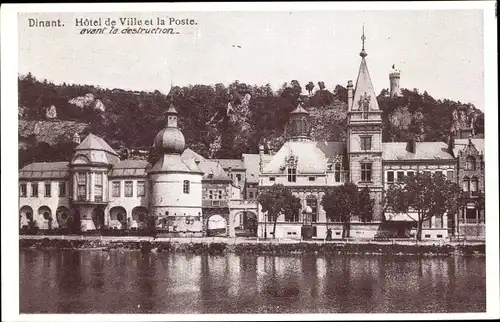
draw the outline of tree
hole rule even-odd
[[[312,95],[312,92],[315,86],[313,82],[310,81],[305,87],[309,94],[310,95]]]
[[[343,185],[334,187],[327,190],[321,201],[321,203],[326,213],[327,218],[331,221],[340,221],[344,224],[342,238],[347,237],[350,226],[350,221],[353,216],[359,216],[364,221],[370,221],[372,214],[374,201],[370,198],[369,189],[365,187],[361,192],[355,183],[344,183]]]
[[[432,175],[428,173],[417,173],[417,175],[404,178],[402,183],[397,183],[390,186],[386,193],[386,210],[396,213],[403,213],[407,214],[410,212],[416,213],[417,217],[410,216],[417,224],[417,240],[421,240],[422,228],[423,221],[429,220],[433,217],[440,217],[447,213],[451,215],[457,212],[460,206],[461,189],[456,183],[449,181],[442,175]]]
[[[299,198],[293,195],[290,189],[281,184],[274,184],[273,186],[264,188],[259,193],[258,200],[262,207],[263,212],[267,213],[268,218],[272,219],[274,223],[272,233],[274,239],[275,237],[276,224],[279,216],[283,214],[284,216],[295,214],[300,210],[301,206]]]

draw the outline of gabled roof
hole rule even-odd
[[[262,172],[271,174],[274,173],[283,173],[286,166],[286,158],[292,155],[297,158],[297,173],[312,174],[320,174],[325,173],[328,158],[322,150],[318,147],[316,142],[310,141],[287,141],[275,155],[273,155],[271,160],[264,168]]]
[[[260,170],[260,155],[258,154],[243,154],[242,156],[245,169],[246,169],[246,181],[249,183],[258,183],[258,179]],[[270,156],[268,155],[263,155],[266,156]]]
[[[467,147],[469,143],[469,139],[455,139],[454,142],[455,147],[454,148],[454,152],[455,156],[457,156],[459,151],[463,150]],[[484,138],[476,138],[478,139],[471,138],[470,140],[474,146],[479,152],[484,154]]]
[[[384,161],[425,160],[453,160],[454,158],[448,151],[448,145],[443,142],[416,142],[415,153],[411,153],[406,150],[407,142],[387,142],[383,144],[383,152],[382,157]]]
[[[144,177],[148,175],[146,169],[148,165],[148,162],[144,160],[123,160],[115,164],[109,173],[109,177]]]
[[[369,73],[365,58],[363,56],[361,62],[355,87],[353,101],[353,105],[348,108],[354,110],[360,110],[360,103],[365,100],[369,100],[369,110],[379,110],[379,107],[374,89]]]
[[[186,148],[183,152],[181,156],[182,159],[193,159],[200,162],[205,161],[205,158],[199,154],[195,152],[189,148]]]
[[[29,164],[22,168],[19,172],[19,179],[66,179],[69,175],[69,162],[40,162],[38,163],[33,163]]]
[[[195,159],[190,159],[182,160],[180,155],[176,154],[164,154],[156,163],[154,166],[150,168],[148,166],[148,172],[187,172],[203,174],[203,173],[195,162]]]
[[[233,170],[245,170],[245,168],[242,160],[240,159],[211,159],[214,161],[219,162],[223,169],[228,170],[226,169],[231,168]]]
[[[290,113],[291,115],[298,114],[303,114],[308,115],[309,113],[308,111],[304,109],[301,103],[299,101],[299,103],[295,109],[291,112]]]
[[[109,146],[107,142],[106,142],[101,138],[91,133],[74,149],[77,150],[99,150],[107,152],[112,154],[116,156],[119,156],[117,152]]]
[[[198,166],[200,170],[204,172],[203,180],[226,181],[231,181],[231,180],[222,167],[218,162],[210,160],[206,160],[201,162]]]

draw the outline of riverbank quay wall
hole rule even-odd
[[[364,242],[358,241],[330,241],[262,240],[253,240],[233,238],[165,238],[156,239],[148,237],[106,237],[94,236],[90,237],[72,236],[19,236],[20,248],[43,249],[90,249],[108,251],[113,249],[124,250],[136,250],[148,253],[170,252],[191,253],[203,253],[218,254],[222,253],[277,254],[286,255],[311,253],[319,256],[326,255],[386,255],[449,256],[485,256],[485,243],[474,243],[467,242],[455,243],[440,243],[405,241],[368,241]]]

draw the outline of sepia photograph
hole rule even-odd
[[[64,320],[216,320],[267,319],[282,320],[499,318],[498,237],[498,109],[496,1],[464,2],[280,3],[197,3],[86,5],[2,5],[2,312],[5,321]]]

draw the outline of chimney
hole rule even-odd
[[[449,135],[448,144],[448,153],[452,154],[453,156],[454,142],[454,136],[452,131]]]
[[[79,134],[76,132],[75,132],[72,138],[72,141],[76,143],[76,144],[80,144],[81,142]]]
[[[228,167],[227,172],[228,172],[228,176],[230,177],[233,184],[234,184],[234,180],[232,172],[232,167]]]
[[[263,169],[263,159],[264,151],[264,147],[263,145],[259,145],[259,172],[261,173]]]
[[[416,151],[416,143],[414,138],[412,138],[407,142],[406,151],[407,151],[411,153],[415,153]]]
[[[352,80],[349,80],[347,85],[348,101],[348,110],[352,108],[353,100],[353,85]]]

